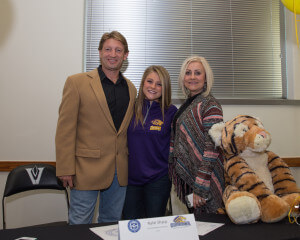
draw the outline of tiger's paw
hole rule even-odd
[[[294,206],[296,206],[300,205],[300,193],[291,193],[293,194],[288,194],[282,197],[282,199],[286,201],[289,204],[290,208]],[[300,209],[299,210],[300,212]]]
[[[279,197],[275,195],[269,195],[269,196],[265,198],[260,201],[262,214],[261,219],[263,222],[270,223],[277,222],[281,220],[285,217],[286,217],[289,211],[289,205],[286,201]]]
[[[296,217],[300,216],[300,193],[291,193],[293,194],[289,194],[282,197],[282,199],[286,201],[289,205],[290,209],[290,211],[289,211],[292,217]]]
[[[225,206],[227,214],[232,221],[233,222],[237,224],[243,224],[254,223],[258,221],[260,219],[261,215],[261,207],[259,202],[256,197],[252,194],[248,192],[238,192],[231,194],[231,195],[227,201]]]

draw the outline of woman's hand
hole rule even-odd
[[[194,192],[193,197],[193,204],[194,208],[199,207],[200,207],[206,204],[206,200],[198,195],[197,196]]]

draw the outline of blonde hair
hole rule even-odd
[[[152,65],[147,68],[144,72],[139,89],[139,91],[135,106],[135,127],[140,121],[143,126],[144,117],[142,112],[144,103],[145,95],[143,91],[144,84],[146,79],[149,74],[153,72],[157,73],[161,82],[162,86],[162,94],[159,100],[160,105],[163,118],[164,120],[164,113],[165,109],[168,109],[171,104],[171,85],[170,76],[167,70],[162,66],[156,65]]]
[[[200,56],[190,56],[184,60],[183,64],[182,64],[178,80],[179,81],[179,85],[182,90],[183,94],[187,97],[191,96],[190,95],[190,91],[184,86],[184,79],[188,65],[193,62],[198,62],[202,64],[204,68],[205,72],[205,80],[204,91],[200,94],[205,97],[210,93],[210,92],[213,85],[214,79],[212,70],[209,64],[205,58]]]

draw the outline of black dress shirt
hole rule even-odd
[[[129,96],[128,86],[126,81],[120,72],[119,77],[115,85],[109,78],[108,78],[102,70],[101,64],[98,68],[98,71],[102,85],[104,93],[105,93],[106,99],[116,130],[118,131],[124,118],[126,112],[128,107],[130,97]]]

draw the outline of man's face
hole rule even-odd
[[[119,71],[121,68],[124,60],[126,60],[128,55],[128,51],[127,53],[124,52],[124,48],[123,44],[119,41],[114,39],[109,39],[104,42],[103,47],[103,48],[99,50],[99,52],[102,68],[105,72],[105,70],[110,71]]]

